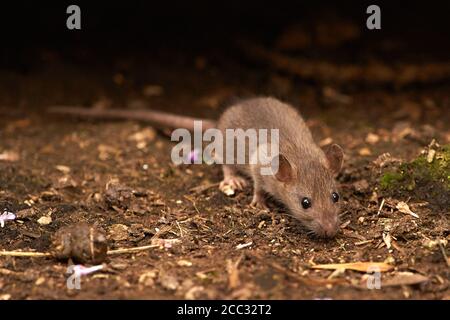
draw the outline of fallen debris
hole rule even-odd
[[[392,270],[394,268],[392,265],[382,262],[356,262],[352,263],[327,264],[314,265],[309,268],[315,269],[334,270],[341,269],[358,271],[363,272],[368,272],[368,270],[379,270],[379,272],[384,272]]]
[[[377,213],[377,215],[381,215],[379,214],[381,213],[385,203],[385,199],[383,198]]]
[[[380,168],[382,168],[392,163],[397,163],[401,162],[401,160],[397,158],[392,157],[390,153],[383,153],[376,159],[373,162],[373,164]]]
[[[240,244],[236,246],[236,250],[240,250],[247,247],[251,246],[253,243],[252,241],[249,242],[244,244]]]
[[[231,290],[237,288],[240,284],[239,272],[238,268],[243,256],[241,255],[234,263],[231,259],[227,259],[227,263],[228,281],[228,288]]]
[[[398,202],[397,206],[396,204],[396,209],[403,213],[408,214],[416,218],[419,218],[419,216],[415,213],[411,211],[407,203],[406,203],[402,201],[400,202]]]

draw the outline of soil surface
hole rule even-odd
[[[102,50],[70,53],[40,48],[35,54],[39,64],[27,70],[2,69],[0,79],[0,215],[5,210],[18,216],[0,228],[0,250],[50,252],[53,235],[62,227],[84,223],[96,226],[106,233],[109,250],[154,244],[152,248],[140,252],[109,255],[101,270],[81,277],[81,290],[67,288],[69,262],[47,257],[22,257],[0,256],[0,298],[5,299],[202,299],[449,299],[449,270],[448,262],[449,209],[419,192],[397,196],[380,188],[379,181],[384,169],[380,167],[380,156],[402,162],[416,159],[434,138],[441,145],[450,143],[450,82],[431,79],[399,86],[394,83],[369,84],[357,81],[335,85],[322,79],[303,79],[238,51],[229,53],[212,49],[201,53],[162,49],[157,53],[124,53],[104,60]],[[75,105],[102,108],[156,109],[194,116],[214,118],[236,97],[250,97],[259,95],[273,95],[295,105],[304,116],[317,142],[324,146],[334,141],[345,149],[345,165],[338,178],[342,203],[341,230],[334,239],[326,240],[308,236],[300,223],[273,203],[269,212],[250,208],[251,188],[228,198],[216,188],[222,177],[220,166],[198,165],[175,166],[169,157],[174,144],[166,134],[145,124],[132,121],[94,121],[47,115],[44,109],[56,105]],[[344,268],[335,270],[313,269],[316,264],[378,262],[391,265],[392,269],[381,273],[381,289],[367,288],[373,274]],[[354,57],[345,48],[332,54],[326,49],[301,58],[338,64]],[[424,67],[435,58],[418,58],[399,49],[398,58]],[[357,49],[364,54],[355,63],[362,67],[373,58],[374,51]],[[398,202],[406,202],[415,216],[398,209]],[[388,66],[395,63],[379,57]],[[295,59],[299,53],[287,53]]]

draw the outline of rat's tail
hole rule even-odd
[[[202,130],[204,131],[211,128],[216,128],[216,123],[214,120],[204,119],[199,119],[186,116],[181,116],[160,111],[148,110],[135,110],[107,109],[92,109],[80,107],[66,106],[58,106],[47,109],[48,112],[55,114],[67,115],[86,118],[97,119],[111,119],[134,120],[150,123],[164,129],[171,128],[169,129],[184,128],[193,131],[194,129],[194,121],[202,121]]]

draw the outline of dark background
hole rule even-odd
[[[33,49],[45,47],[55,50],[65,50],[69,54],[75,48],[87,47],[103,51],[105,58],[131,50],[142,50],[157,51],[167,48],[188,51],[192,50],[217,49],[225,53],[237,37],[248,37],[268,42],[285,26],[294,23],[313,20],[320,16],[335,15],[352,20],[364,26],[367,16],[365,12],[368,5],[377,3],[382,9],[382,30],[372,31],[363,28],[365,41],[376,41],[387,36],[399,36],[406,41],[411,49],[420,53],[433,51],[436,57],[447,57],[449,51],[450,25],[448,21],[450,6],[449,1],[264,1],[74,1],[16,1],[2,4],[0,22],[0,36],[2,40],[1,61],[3,67],[11,67],[33,61]],[[81,6],[82,16],[82,31],[71,31],[66,28],[66,9],[71,3]]]

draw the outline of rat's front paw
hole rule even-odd
[[[253,196],[253,198],[250,205],[251,207],[260,209],[265,210],[269,210],[268,205],[267,207],[266,201],[264,197],[261,193],[255,193]]]
[[[231,177],[226,177],[220,182],[219,189],[224,193],[229,196],[234,194],[236,190],[242,190],[247,186],[247,182],[244,178],[237,176],[229,176]]]

